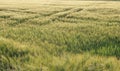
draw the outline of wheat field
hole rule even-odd
[[[21,0],[22,1],[16,0],[8,0],[10,1],[4,0],[5,1],[0,0],[0,71],[120,71],[120,16],[120,2],[118,1],[90,1],[68,0],[25,0],[27,1]]]

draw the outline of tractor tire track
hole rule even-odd
[[[5,11],[18,12],[25,13],[34,14],[38,14],[38,15],[28,18],[18,19],[14,18],[10,18],[10,20],[12,20],[17,21],[8,25],[12,26],[15,26],[26,22],[32,19],[34,19],[42,17],[45,18],[43,17],[47,17],[50,19],[43,21],[39,22],[43,25],[44,24],[48,24],[57,20],[60,21],[62,21],[58,19],[61,18],[63,18],[70,14],[71,13],[78,12],[84,10],[81,8],[74,8],[76,9],[72,8],[67,8],[65,9],[64,9],[60,11],[55,11],[51,13],[47,14],[41,14],[36,12],[26,11],[20,11],[12,10],[4,9],[0,9],[0,11]]]

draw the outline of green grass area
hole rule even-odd
[[[119,71],[120,69],[120,14],[120,3],[115,1],[105,2],[107,1],[92,1],[94,2],[88,1],[56,1],[52,0],[54,1],[46,1],[42,3],[11,3],[13,4],[7,3],[1,3],[0,8],[0,71]]]

